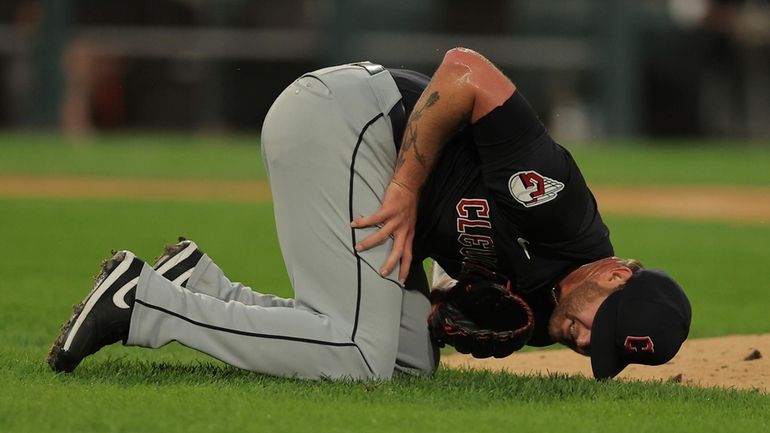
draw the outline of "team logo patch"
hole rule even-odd
[[[541,175],[535,171],[520,171],[511,176],[509,183],[509,189],[514,199],[526,207],[531,207],[543,204],[556,198],[558,193],[564,189],[564,184],[553,179]]]
[[[624,345],[625,349],[629,352],[654,352],[654,344],[650,336],[628,336],[625,340]]]

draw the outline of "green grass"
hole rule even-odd
[[[0,138],[0,174],[64,175],[98,177],[177,178],[214,178],[238,180],[264,178],[264,174],[259,145],[259,136],[221,136],[141,135],[98,136],[85,140],[72,141],[49,135],[3,134]]]
[[[15,228],[0,234],[0,244],[14,246],[0,250],[0,275],[5,276],[0,301],[0,386],[9,391],[0,397],[0,431],[148,431],[236,431],[254,427],[261,431],[435,431],[497,431],[511,424],[526,431],[552,431],[555,425],[568,425],[577,431],[720,431],[731,418],[730,431],[756,431],[770,420],[766,410],[770,397],[756,393],[690,389],[671,384],[598,383],[578,378],[522,378],[509,375],[472,372],[441,372],[436,379],[398,379],[390,383],[361,384],[278,380],[230,368],[175,343],[155,351],[117,346],[108,347],[91,357],[72,375],[53,375],[42,360],[71,304],[80,300],[91,286],[90,278],[111,247],[129,247],[148,260],[159,252],[162,243],[181,232],[197,240],[235,279],[258,284],[260,289],[289,295],[268,204],[184,203],[0,199],[0,226]],[[767,243],[770,228],[679,222],[642,218],[630,220],[610,218],[619,254],[629,252],[653,266],[664,266],[690,289],[694,307],[693,336],[708,336],[734,332],[768,332],[764,306],[770,305],[770,293],[751,281],[768,281],[768,270],[758,266],[758,254]]]
[[[14,397],[5,392],[0,401],[0,429],[17,432],[63,431],[159,431],[171,433],[196,431],[353,432],[495,432],[511,430],[549,432],[563,428],[575,431],[655,432],[723,432],[755,432],[767,421],[766,408],[770,398],[756,393],[690,389],[671,384],[597,383],[586,379],[561,377],[527,378],[481,372],[443,371],[432,379],[401,378],[387,383],[313,382],[274,379],[226,367],[195,363],[186,365],[116,360],[84,366],[76,375],[54,376],[37,366],[19,367],[8,362],[1,366],[3,380],[20,386]],[[28,401],[24,406],[16,403],[20,398]]]
[[[215,258],[232,279],[260,283],[256,289],[283,295],[291,294],[278,247],[270,204],[152,203],[136,202],[40,200],[0,200],[0,226],[14,228],[0,232],[0,270],[9,289],[0,299],[3,316],[0,326],[0,347],[11,337],[29,339],[35,336],[47,341],[56,330],[59,320],[67,317],[70,305],[79,301],[86,293],[102,259],[109,257],[111,249],[130,249],[149,262],[161,252],[164,243],[174,242],[179,234],[195,239]],[[35,302],[41,293],[45,303]]]
[[[604,142],[589,145],[569,147],[589,183],[593,185],[605,184],[618,185],[669,185],[673,184],[696,185],[725,185],[770,186],[770,146],[754,145],[750,146],[745,143],[724,142],[720,143],[700,143],[699,142],[632,142],[626,143]]]
[[[16,199],[0,198],[0,389],[0,432],[71,432],[340,431],[363,432],[398,431],[494,432],[506,430],[544,432],[559,430],[613,432],[763,432],[770,421],[770,396],[754,392],[694,389],[666,383],[599,383],[578,377],[523,378],[501,373],[442,371],[433,379],[400,378],[386,383],[311,382],[271,378],[231,368],[175,343],[155,351],[111,345],[85,361],[73,375],[53,375],[42,360],[69,308],[90,290],[92,276],[111,248],[129,248],[149,261],[180,233],[196,240],[233,279],[253,284],[256,289],[289,295],[288,284],[276,239],[270,203]],[[684,284],[693,302],[693,337],[770,332],[765,307],[770,304],[768,257],[770,227],[605,215],[618,255],[639,258],[649,266],[665,268]],[[100,138],[79,147],[49,142],[50,137],[0,136],[0,174],[54,174],[125,177],[255,179],[262,177],[259,149],[252,138],[197,138],[171,137]],[[644,173],[654,173],[667,182],[696,183],[714,177],[706,172],[719,166],[737,169],[730,183],[770,185],[770,173],[763,173],[768,152],[754,148],[749,158],[738,151],[695,153],[683,150],[617,146],[608,152],[588,147],[574,152],[589,179],[614,184],[644,182]],[[676,167],[649,169],[662,159]],[[761,167],[744,167],[743,159]],[[638,166],[637,161],[648,161],[648,168]]]

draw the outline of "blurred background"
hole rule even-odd
[[[300,73],[330,64],[369,60],[389,66],[413,68],[430,75],[447,49],[464,45],[486,54],[518,84],[554,135],[561,140],[584,142],[612,137],[725,139],[760,142],[770,139],[770,0],[355,0],[141,0],[110,2],[94,0],[1,0],[0,5],[0,128],[7,130],[48,130],[75,137],[110,131],[258,132],[264,115],[276,95]]]

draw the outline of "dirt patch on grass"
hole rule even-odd
[[[635,215],[691,219],[712,220],[770,225],[770,188],[763,188],[728,186],[716,186],[636,187],[603,187],[592,188],[602,211],[618,215]]]
[[[100,179],[63,177],[0,176],[0,197],[35,198],[168,200],[199,201],[259,202],[271,199],[269,186],[263,181]],[[693,219],[765,225],[770,223],[770,188],[724,187],[604,187],[593,188],[603,214],[608,214]],[[620,375],[620,379],[675,381],[690,385],[770,391],[770,334],[690,340],[686,342],[677,357],[666,365],[657,367],[631,366]],[[478,360],[461,355],[446,356],[443,361],[449,367],[465,367],[504,370],[520,374],[544,374],[555,373],[592,375],[589,360],[568,350],[552,350],[514,354],[506,359]]]
[[[247,202],[266,201],[271,198],[269,186],[265,181],[183,180],[131,179],[109,178],[52,177],[20,176],[0,176],[0,197],[31,198],[103,199],[167,200]]]
[[[266,201],[270,199],[270,189],[265,181],[181,180],[133,179],[103,179],[70,177],[0,176],[0,197],[18,197],[96,199],[179,200],[190,201],[207,200],[238,202]],[[770,188],[730,187],[718,187],[714,186],[694,187],[681,186],[673,187],[614,187],[600,186],[593,189],[602,211],[607,214],[652,216],[674,218],[699,219],[757,224],[770,224]]]
[[[770,391],[770,333],[761,335],[733,336],[687,340],[674,359],[665,365],[655,367],[636,365],[630,365],[617,377],[622,380],[669,381],[695,386],[737,389],[756,390],[766,393]],[[590,360],[568,349],[517,353],[503,359],[475,359],[467,355],[455,354],[442,358],[442,363],[449,368],[467,368],[503,371],[524,375],[545,375],[557,373],[592,377]]]

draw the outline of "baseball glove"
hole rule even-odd
[[[457,283],[447,290],[433,290],[431,294],[432,312],[427,320],[432,338],[442,347],[446,344],[453,346],[459,353],[470,354],[476,358],[505,357],[522,348],[530,338],[534,329],[534,316],[531,308],[522,298],[511,293],[510,282],[500,275],[475,265],[464,264]]]

